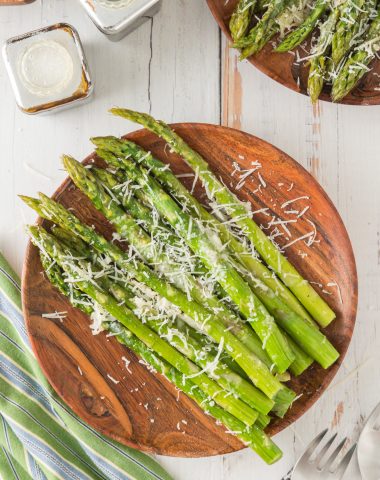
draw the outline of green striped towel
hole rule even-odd
[[[21,310],[20,281],[0,253],[0,480],[20,479],[47,480],[59,479],[70,480],[173,480],[150,456],[121,445],[98,433],[81,420],[61,401],[45,378],[31,350]]]

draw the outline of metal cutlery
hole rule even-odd
[[[343,451],[348,438],[344,438],[329,454],[330,448],[336,439],[337,434],[332,435],[327,441],[322,448],[318,449],[322,442],[326,437],[328,429],[326,429],[314,438],[297,462],[292,471],[282,480],[341,480],[347,468],[356,449],[356,444],[353,445],[342,458],[338,460],[338,458]]]

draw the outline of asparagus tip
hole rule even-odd
[[[27,205],[33,209],[34,209],[38,208],[40,204],[40,200],[39,200],[35,198],[23,195],[18,195],[19,198]]]
[[[61,157],[62,163],[67,171],[70,166],[75,164],[78,163],[73,157],[69,155],[63,154]]]
[[[129,113],[135,113],[131,110],[126,109],[118,107],[113,107],[108,111],[112,114],[117,116],[126,117]]]

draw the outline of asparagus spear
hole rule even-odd
[[[118,281],[103,277],[99,280],[99,285],[110,293],[121,303],[127,306],[136,315],[162,338],[166,339],[171,345],[200,367],[224,389],[233,393],[250,406],[261,413],[266,414],[273,408],[274,403],[259,390],[229,367],[225,362],[224,353],[220,346],[215,350],[210,348],[205,342],[200,340],[201,335],[197,336],[188,326],[185,332],[176,323],[178,312],[173,309],[168,311],[166,305],[162,304],[160,297],[142,285],[124,278],[120,273],[114,274],[111,267],[112,278],[118,277]],[[54,227],[54,235],[63,238],[63,243],[68,249],[76,254],[93,262],[96,268],[103,269],[103,265],[92,251],[86,247],[76,250],[76,245],[72,246],[72,241],[67,236],[66,232]]]
[[[223,206],[225,210],[235,221],[255,247],[265,261],[279,276],[322,327],[326,327],[336,316],[327,304],[317,293],[313,288],[281,253],[249,215],[244,204],[224,185],[219,181],[209,168],[207,162],[167,125],[161,121],[157,121],[150,115],[119,108],[112,108],[112,113],[140,124],[165,140],[175,152],[182,156],[188,164],[199,176],[209,196]]]
[[[126,329],[117,322],[113,322],[108,327],[110,331],[116,335],[119,342],[122,343],[132,350],[155,369],[158,372],[164,375],[168,380],[194,400],[206,413],[211,415],[224,425],[248,446],[254,450],[266,463],[272,464],[280,459],[282,455],[281,451],[265,433],[255,424],[252,427],[248,428],[241,422],[224,410],[219,407],[188,379],[184,379],[182,375],[175,369],[149,349]],[[256,423],[259,423],[260,416]]]
[[[119,201],[131,214],[137,220],[142,220],[144,228],[153,236],[156,234],[156,229],[161,233],[167,243],[175,246],[178,242],[178,237],[161,222],[155,217],[155,222],[151,222],[151,210],[143,205],[131,195],[124,195],[122,189],[118,188],[118,180],[111,174],[103,169],[94,169],[93,174],[105,184],[107,188],[112,190]],[[261,341],[252,329],[237,318],[231,315],[231,311],[220,302],[211,296],[203,300],[201,298],[201,303],[207,305],[211,310],[215,310],[220,312],[219,318],[228,329],[247,347],[262,361],[269,367],[272,367],[272,362],[262,347]],[[140,195],[144,190],[137,190],[136,193]],[[197,265],[197,270],[200,270],[201,265]]]
[[[228,260],[227,261],[209,238],[208,232],[203,230],[192,217],[182,210],[177,204],[160,186],[157,181],[136,165],[124,158],[124,164],[128,176],[142,187],[154,206],[159,212],[172,226],[212,273],[223,288],[230,296],[261,339],[263,346],[277,367],[280,373],[285,372],[294,359],[294,356],[272,317],[268,313],[260,301],[252,291],[249,286]]]
[[[314,360],[302,350],[286,333],[282,332],[290,345],[295,357],[295,359],[289,368],[292,373],[297,376],[299,375],[309,367]],[[106,182],[109,189],[114,189],[117,184],[116,179],[108,172],[104,170],[100,170],[95,172]],[[265,302],[265,300],[268,296],[265,289],[254,289],[257,284],[257,279],[248,278],[250,279],[248,280],[254,283],[253,287],[255,292],[261,300]],[[108,155],[103,153],[106,161],[111,159],[112,165],[118,167],[118,161]],[[167,241],[170,241],[170,235],[166,236]],[[122,202],[123,199],[119,195],[118,199]],[[260,294],[264,292],[265,293],[264,298]],[[266,364],[270,366],[270,360],[269,364],[263,359]],[[245,278],[249,277],[248,271]],[[231,332],[235,333],[233,328]],[[139,190],[137,191],[141,192],[144,190]],[[315,323],[309,322],[313,325]],[[143,156],[146,157],[147,153]],[[264,350],[260,351],[264,353]]]
[[[288,5],[290,0],[269,0],[267,9],[260,20],[258,22],[250,31],[240,44],[236,42],[235,46],[244,47],[241,52],[240,59],[244,59],[258,52],[266,42],[262,41],[268,34],[268,32],[272,32],[276,25],[276,20],[282,13]]]
[[[126,288],[115,283],[110,286],[109,290],[117,300],[121,301],[139,317],[143,319],[149,327],[170,344],[197,365],[223,388],[227,391],[232,392],[239,398],[252,408],[263,414],[268,414],[275,404],[270,400],[260,391],[227,367],[228,366],[219,361],[222,351],[220,343],[216,356],[214,356],[203,349],[201,344],[194,337],[186,336],[172,324],[168,323],[168,318],[160,319],[161,315],[156,312],[153,307],[147,306],[143,301],[143,308],[139,310],[133,293]]]
[[[136,199],[128,195],[126,197],[118,186],[123,180],[120,178],[117,180],[114,175],[104,169],[95,169],[91,169],[96,177],[104,183],[107,189],[112,190],[119,201],[125,206],[135,212],[134,218],[144,221],[144,228],[152,233],[152,229],[155,225],[148,221],[152,216],[149,209],[140,204]],[[225,324],[229,329],[232,325],[231,331],[249,347],[253,342],[255,347],[251,350],[268,366],[271,366],[271,362],[262,347],[259,339],[249,327],[240,322],[237,326],[232,321],[231,325]],[[295,356],[295,359],[289,368],[294,375],[298,376],[310,366],[313,360],[286,334],[287,341],[291,344],[291,348]],[[159,229],[165,231],[164,236],[167,243],[175,243],[177,239],[170,230],[169,230],[161,223]],[[244,372],[237,370],[238,365],[231,363],[228,365],[241,376]],[[230,312],[223,307],[222,312],[226,313],[230,316]],[[221,319],[229,319],[223,313]],[[245,341],[248,337],[251,341],[249,342]],[[136,208],[134,204],[140,205]],[[156,219],[156,224],[160,221]],[[131,209],[131,203],[133,204]]]
[[[145,289],[140,286],[131,287],[132,283],[122,277],[117,281],[113,281],[103,276],[99,280],[99,285],[112,294],[118,300],[128,307],[152,329],[193,362],[199,366],[226,390],[235,394],[254,409],[266,414],[273,408],[274,402],[270,400],[260,391],[232,370],[221,360],[223,352],[220,348],[214,353],[205,348],[205,344],[193,335],[185,334],[167,316],[163,318],[159,310],[163,310],[158,296],[155,297],[153,292],[149,292],[149,302],[146,298],[136,306],[137,298],[146,297]],[[74,254],[92,261],[97,267],[97,257],[84,245],[78,245],[77,240],[73,240],[66,231],[59,228],[53,228],[54,235]],[[157,298],[157,309],[152,300]],[[103,267],[100,262],[99,268]],[[61,292],[62,288],[57,285]]]
[[[328,0],[317,0],[313,9],[312,9],[310,14],[301,25],[287,36],[285,38],[277,47],[274,51],[281,52],[286,52],[291,50],[302,43],[309,35],[314,29],[317,23],[320,18],[327,10],[329,5]]]
[[[97,285],[96,281],[91,276],[91,263],[84,260],[77,261],[74,256],[70,258],[70,254],[55,237],[47,233],[42,227],[28,226],[28,232],[34,245],[53,259],[66,272],[68,277],[67,281],[70,281],[102,307],[102,309],[125,326],[150,348],[154,350],[184,375],[191,378],[193,382],[203,389],[205,393],[211,396],[221,406],[246,424],[251,426],[256,420],[259,414],[246,404],[220,388],[218,384],[212,380],[199,368],[145,325],[126,307],[121,305],[109,294]]]
[[[317,102],[323,87],[328,61],[326,54],[331,48],[331,44],[336,26],[340,13],[339,7],[331,11],[328,17],[320,28],[320,34],[317,43],[313,48],[311,53],[310,68],[308,80],[308,92],[313,103]]]
[[[201,286],[196,282],[191,273],[182,270],[182,266],[170,261],[164,250],[162,253],[160,247],[155,245],[155,236],[150,236],[138,225],[136,221],[118,206],[96,180],[93,174],[80,163],[69,157],[65,156],[63,160],[66,169],[74,182],[91,200],[95,205],[115,227],[119,234],[128,240],[146,261],[150,262],[152,266],[158,266],[161,272],[180,289],[186,292],[188,296],[207,308],[222,320],[227,328],[231,328],[232,332],[239,331],[242,337],[249,337],[248,341],[256,355],[268,364],[267,357],[264,353],[259,339],[250,332],[248,334],[249,327],[244,327],[241,320],[237,317],[216,298],[204,292]],[[182,256],[188,256],[187,252],[182,249]],[[168,239],[174,242],[174,238],[170,237]],[[131,197],[128,203],[132,204]]]
[[[249,25],[257,0],[239,0],[239,1],[230,19],[229,26],[232,38],[235,41],[242,37],[245,33]]]
[[[346,0],[340,8],[340,12],[341,12],[332,41],[332,58],[334,65],[338,65],[347,52],[352,48],[356,38],[367,22],[375,7],[376,1],[366,0]]]
[[[302,13],[305,8],[305,0],[290,0],[288,4],[284,10],[267,29],[259,41],[256,43],[254,49],[249,36],[244,37],[239,40],[235,41],[234,46],[237,48],[246,48],[248,53],[251,55],[259,52],[277,33],[281,33],[282,25],[291,25],[294,27],[299,25],[303,22],[303,17]]]
[[[117,340],[139,356],[159,373],[165,376],[168,380],[194,400],[207,414],[211,414],[215,419],[221,422],[232,432],[270,464],[278,460],[282,454],[278,447],[260,430],[268,424],[269,417],[260,414],[254,426],[248,427],[226,411],[217,406],[212,398],[208,396],[191,381],[150,349],[129,330],[116,321],[103,322],[103,327],[116,336]],[[51,258],[41,254],[44,269],[49,279],[62,293],[70,298],[74,295],[75,300],[73,304],[88,314],[92,313],[95,305],[81,292],[75,288],[70,290],[62,275],[61,268],[56,264],[52,264]]]
[[[123,166],[118,160],[108,153],[108,151],[119,157],[127,156],[135,159],[153,173],[166,189],[189,214],[202,220],[206,227],[212,229],[229,248],[239,262],[258,279],[278,294],[289,307],[304,318],[311,320],[311,318],[297,299],[273,274],[267,267],[256,258],[251,246],[248,247],[239,241],[226,226],[209,213],[190,193],[165,164],[160,161],[131,141],[118,139],[114,137],[98,137],[92,139],[93,143],[98,146],[97,152],[104,160],[117,168]]]
[[[351,90],[353,90],[360,80],[369,70],[369,65],[374,58],[377,52],[380,48],[380,10],[377,17],[373,20],[363,43],[355,49],[351,56],[347,59],[339,72],[333,83],[332,92],[333,101],[338,101],[345,97]]]
[[[69,231],[57,226],[53,226],[51,231],[61,242],[64,245],[78,255],[88,259],[95,265],[99,265],[99,268],[104,267],[97,253],[89,247],[81,240],[77,237],[74,237]],[[213,340],[192,328],[178,315],[175,319],[175,325],[177,329],[181,331],[183,335],[192,339],[201,347],[198,347],[214,357],[219,353]],[[225,364],[233,371],[243,378],[249,381],[249,378],[244,371],[230,356],[223,352],[220,358],[221,362]],[[121,275],[121,278],[115,282],[124,288],[129,284],[128,280]],[[114,271],[114,278],[120,278],[120,272]],[[268,358],[268,365],[271,365]],[[248,331],[252,331],[248,326]]]
[[[37,212],[43,217],[71,231],[87,243],[92,245],[95,249],[111,258],[116,264],[132,277],[145,284],[178,307],[186,314],[194,320],[200,330],[204,332],[219,343],[224,339],[225,346],[230,355],[243,369],[248,375],[251,381],[271,399],[275,398],[279,391],[285,388],[270,372],[268,368],[232,334],[224,328],[223,324],[208,311],[195,302],[190,302],[185,294],[174,287],[167,284],[158,277],[147,267],[136,259],[121,250],[115,245],[109,242],[90,227],[80,222],[78,218],[58,203],[41,194]],[[36,200],[21,195],[23,201],[34,209]]]
[[[287,306],[275,293],[264,287],[254,279],[250,283],[250,279],[246,278],[247,284],[251,286],[253,291],[258,291],[266,307],[277,319],[282,328],[313,358],[325,368],[327,368],[338,359],[339,354],[323,334],[306,320],[300,317],[291,310]],[[198,240],[203,233],[202,231],[196,229],[196,224],[189,224],[190,220],[186,221],[186,214],[182,212],[179,206],[164,192],[160,186],[149,177],[147,173],[138,168],[128,160],[124,159],[124,164],[127,168],[127,174],[131,175],[131,179],[137,181],[149,197],[156,208],[173,226],[188,242],[195,252],[200,243],[194,246],[191,241],[192,234]],[[233,266],[235,271],[240,274],[241,270],[236,263],[229,261],[229,265]],[[217,265],[216,251],[212,258],[215,265]],[[228,291],[228,284],[224,282],[223,287]],[[213,265],[206,264],[211,270]],[[189,236],[189,225],[192,231]],[[250,317],[244,312],[243,312],[248,319]],[[208,249],[213,248],[208,244]],[[233,290],[229,295],[233,296]],[[242,278],[245,277],[243,273]]]

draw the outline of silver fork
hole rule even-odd
[[[294,480],[341,480],[347,468],[356,449],[356,443],[351,447],[341,460],[337,462],[337,458],[342,451],[348,438],[343,439],[330,454],[327,454],[331,446],[336,438],[337,434],[333,434],[317,454],[317,449],[329,430],[325,429],[312,441],[297,462],[292,471],[283,480],[289,479]]]

